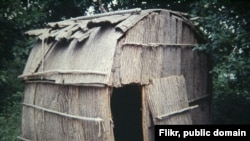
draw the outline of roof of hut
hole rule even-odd
[[[114,55],[118,40],[130,29],[134,26],[141,20],[153,12],[168,11],[175,18],[180,19],[187,24],[194,30],[196,29],[187,18],[181,13],[168,10],[158,9],[145,10],[135,9],[126,10],[100,14],[96,15],[79,17],[57,22],[52,22],[47,24],[46,28],[42,29],[28,31],[26,34],[38,37],[39,39],[32,50],[23,73],[20,78],[31,81],[34,80],[39,80],[61,84],[80,84],[107,85],[111,85],[110,80],[112,69]]]

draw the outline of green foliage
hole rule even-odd
[[[138,8],[138,7],[143,9],[156,8],[163,8],[167,9],[180,11],[182,12],[186,12],[190,10],[189,4],[190,6],[191,1],[187,0],[116,0],[118,1],[118,5],[116,6],[120,9],[123,9]]]
[[[213,100],[214,122],[227,124],[238,123],[250,123],[249,119],[250,115],[243,111],[248,111],[248,107],[250,104],[250,88],[248,85],[250,81],[249,77],[250,73],[250,58],[249,60],[250,50],[249,28],[250,11],[248,10],[250,3],[245,1],[234,1],[224,0],[220,1],[214,0],[209,1],[201,0],[192,4],[192,16],[198,16],[201,18],[196,23],[207,38],[207,43],[202,45],[197,46],[196,50],[202,50],[210,54],[213,62],[213,70],[211,71],[213,75],[213,88],[214,96]]]
[[[54,0],[46,0],[42,2],[40,2],[40,5],[43,5],[43,8],[44,12],[47,12],[47,17],[48,15],[46,22],[59,21],[64,19],[68,19],[72,17],[82,16],[90,5],[93,3],[92,0]]]
[[[12,141],[16,140],[16,136],[20,134],[21,110],[21,104],[23,92],[23,84],[17,77],[22,71],[25,64],[26,59],[34,39],[30,39],[24,36],[23,33],[24,32],[31,28],[38,28],[44,23],[39,21],[45,19],[45,14],[40,12],[39,6],[31,2],[29,6],[24,4],[22,0],[8,0],[10,1],[1,0],[0,13],[0,36],[1,34],[0,43],[0,106],[0,141]]]
[[[10,98],[8,100],[12,101],[11,104],[6,107],[5,110],[0,113],[0,129],[1,127],[0,134],[0,140],[3,141],[15,141],[17,136],[18,135],[20,134],[21,116],[21,104],[20,100],[22,95],[23,94],[18,92],[15,94]]]

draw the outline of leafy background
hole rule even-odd
[[[100,6],[101,4],[107,11],[111,11],[139,7],[143,9],[154,8],[165,8],[188,13],[190,17],[196,19],[193,22],[203,33],[208,43],[197,45],[196,50],[204,51],[209,54],[213,63],[213,67],[210,71],[213,77],[213,100],[212,107],[213,117],[212,124],[250,124],[250,114],[249,110],[250,104],[250,57],[250,42],[249,35],[250,27],[249,23],[250,17],[250,2],[245,1],[219,0],[160,0],[0,0],[0,93],[0,140],[5,141],[9,141],[16,140],[16,136],[20,135],[21,123],[21,104],[23,97],[24,84],[16,77],[22,73],[29,53],[36,39],[24,36],[24,32],[31,29],[36,29],[44,27],[46,23],[94,13],[101,13]]]

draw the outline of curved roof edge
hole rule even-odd
[[[139,21],[152,12],[168,11],[172,14],[177,18],[181,20],[187,24],[203,39],[204,39],[201,33],[192,23],[188,18],[188,14],[180,12],[168,10],[166,9],[152,9],[142,10],[139,8],[134,8],[136,9],[123,10],[105,13],[98,14],[89,16],[82,16],[65,20],[63,21],[55,22],[51,22],[47,24],[46,28],[42,29],[37,29],[28,31],[24,34],[26,34],[30,36],[35,36],[42,40],[42,39],[53,38],[56,40],[66,39],[68,40],[73,39],[77,39],[78,41],[82,41],[86,39],[89,35],[92,27],[100,26],[109,24],[114,25],[116,29],[122,31],[123,33],[125,32],[132,27]]]
[[[187,18],[187,15],[182,13],[163,9],[149,9],[147,10],[134,9],[130,10],[126,10],[88,16],[79,17],[57,22],[49,23],[44,29],[32,30],[27,32],[28,35],[35,36],[40,39],[34,46],[31,52],[22,75],[18,77],[28,82],[31,81],[40,81],[58,84],[91,85],[113,85],[110,80],[113,74],[113,66],[117,43],[120,38],[124,36],[125,33],[129,33],[131,28],[136,27],[136,24],[152,14],[165,13],[163,14],[169,13],[175,19],[179,20],[183,23],[187,24],[187,28],[198,32],[198,31]],[[142,46],[148,46],[148,44],[144,45],[145,44],[137,43]],[[45,40],[49,38],[54,40],[53,41]],[[169,45],[161,43],[162,46]],[[165,25],[161,27],[165,29]],[[188,44],[181,44],[186,46]]]

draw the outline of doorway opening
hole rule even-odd
[[[141,87],[137,85],[127,85],[121,88],[114,88],[113,91],[111,99],[111,108],[114,124],[114,131],[115,141],[142,141],[143,139],[142,126],[142,109],[141,111],[142,106],[142,102]]]

